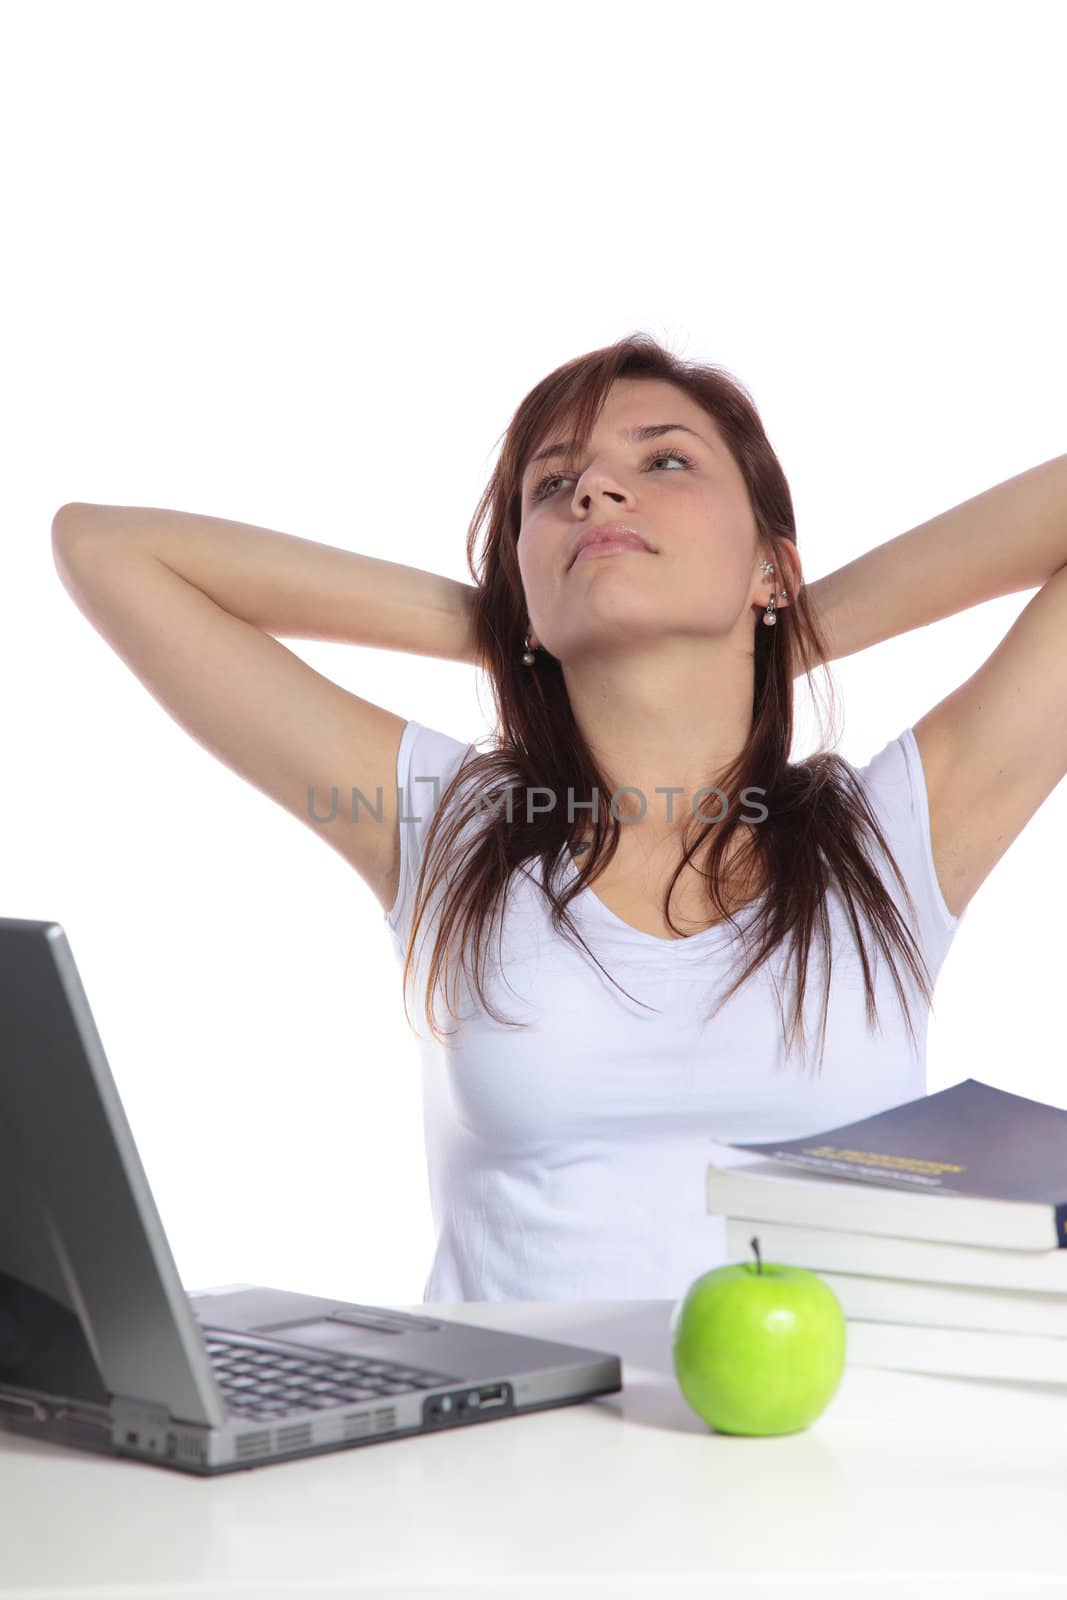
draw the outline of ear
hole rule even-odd
[[[781,609],[793,604],[804,580],[799,556],[794,545],[783,540],[778,546],[775,555],[768,555],[766,559],[774,560],[775,570],[771,578],[761,578],[766,587],[762,592],[761,603],[765,603],[772,591],[776,598],[776,609]],[[787,592],[786,600],[781,598],[781,592],[784,588]]]

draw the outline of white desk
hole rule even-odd
[[[0,1431],[0,1596],[63,1599],[303,1600],[307,1597],[458,1600],[515,1594],[525,1600],[672,1595],[820,1597],[828,1593],[1004,1600],[1034,1594],[1067,1596],[1067,1389],[850,1368],[826,1413],[804,1433],[765,1439],[716,1435],[689,1409],[673,1377],[668,1328],[672,1304],[667,1302],[469,1303],[436,1307],[443,1315],[615,1351],[623,1358],[623,1391],[568,1407],[208,1478],[76,1452]]]

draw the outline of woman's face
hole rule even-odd
[[[540,644],[564,664],[625,645],[676,635],[719,636],[757,620],[751,606],[770,590],[761,572],[757,529],[743,477],[709,414],[677,386],[657,379],[622,379],[611,387],[584,456],[575,462],[567,452],[538,461],[532,458],[561,440],[562,429],[536,445],[522,477],[522,512],[517,552],[534,644]],[[617,520],[647,538],[652,550],[574,558],[577,540],[586,527]],[[635,430],[668,424],[681,425],[656,437],[632,438]]]

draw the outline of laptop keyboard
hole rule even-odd
[[[284,1352],[213,1334],[205,1337],[205,1349],[229,1411],[242,1416],[271,1418],[309,1410],[327,1409],[351,1402],[362,1402],[396,1394],[434,1388],[457,1381],[454,1375],[431,1372],[376,1358],[349,1355],[342,1357]]]

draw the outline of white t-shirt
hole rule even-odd
[[[865,928],[881,1032],[868,1029],[862,967],[838,891],[829,892],[832,977],[823,1065],[818,1073],[825,965],[818,935],[810,948],[804,1015],[806,1054],[795,1044],[787,1064],[779,1009],[767,965],[777,972],[786,1020],[790,1019],[796,975],[787,940],[708,1024],[704,1018],[738,974],[739,938],[726,922],[685,939],[663,939],[628,926],[587,887],[568,908],[583,937],[628,999],[580,948],[553,932],[536,859],[512,876],[501,928],[490,922],[485,987],[497,1011],[524,1028],[510,1028],[487,1015],[462,975],[458,991],[462,1029],[441,1046],[428,1031],[424,982],[436,924],[425,917],[417,935],[416,976],[407,1000],[422,1059],[424,1128],[436,1246],[424,1301],[678,1299],[698,1275],[727,1261],[724,1219],[705,1210],[706,1170],[716,1143],[794,1139],[858,1119],[925,1095],[928,1010],[906,964],[892,946],[919,1043],[913,1046],[886,961]],[[934,871],[925,778],[910,727],[857,771],[917,907],[916,927],[889,866],[880,867],[887,889],[917,940],[934,983],[960,921],[948,912]],[[432,814],[470,745],[410,720],[400,742],[397,779],[401,802],[401,875],[397,899],[385,918],[402,964],[422,854]],[[453,1028],[441,989],[433,999],[438,1026]],[[562,872],[576,877],[579,866],[568,856]],[[736,914],[742,927],[755,912],[748,906]]]

